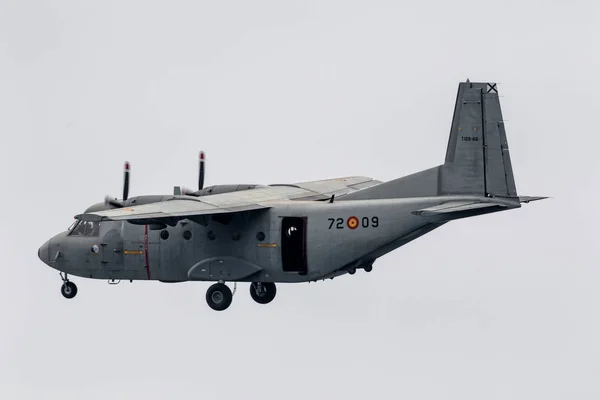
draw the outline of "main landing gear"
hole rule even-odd
[[[252,282],[250,286],[250,293],[253,300],[260,304],[266,304],[271,302],[275,298],[276,294],[276,287],[275,283],[271,282]]]
[[[231,291],[228,286],[223,283],[216,283],[209,287],[206,293],[206,300],[208,304],[213,310],[220,311],[227,309],[231,305],[232,301],[233,295]]]
[[[228,308],[232,302],[234,292],[232,293],[231,289],[222,282],[213,284],[209,287],[206,293],[206,300],[210,308],[217,311],[222,311]],[[276,296],[276,287],[275,283],[269,282],[252,282],[250,286],[250,294],[253,300],[260,304],[266,304],[271,302]]]
[[[63,280],[63,284],[61,288],[61,292],[64,297],[68,299],[70,299],[76,296],[77,292],[77,287],[73,282],[69,281],[66,272],[63,277],[62,273],[60,273],[61,279]]]

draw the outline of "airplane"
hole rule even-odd
[[[206,292],[206,301],[211,310],[222,311],[230,307],[238,282],[250,283],[250,296],[257,304],[268,304],[276,297],[276,283],[316,282],[363,270],[370,273],[377,259],[451,221],[520,208],[521,204],[548,198],[537,196],[519,196],[517,192],[496,83],[467,81],[459,83],[444,164],[386,182],[367,177],[357,176],[284,184],[243,184],[204,186],[205,154],[200,152],[198,191],[175,186],[172,194],[128,197],[131,165],[125,162],[123,199],[105,198],[105,202],[94,204],[76,216],[72,225],[43,244],[38,251],[39,259],[58,271],[62,280],[61,293],[67,300],[76,297],[77,287],[67,275],[95,279],[105,279],[114,284],[124,280],[155,280],[166,283],[197,281],[213,282]]]

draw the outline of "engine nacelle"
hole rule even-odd
[[[215,185],[204,188],[193,193],[194,196],[201,196],[219,194],[239,191],[248,190],[265,187],[268,187],[264,185],[254,184],[231,184],[229,185]]]

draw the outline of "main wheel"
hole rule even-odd
[[[250,293],[253,300],[260,304],[266,304],[271,302],[275,298],[276,294],[276,287],[275,283],[271,282],[252,282],[250,286]]]
[[[206,293],[206,300],[208,304],[213,310],[220,311],[224,310],[228,308],[232,302],[232,293],[228,286],[224,284],[220,283],[216,283],[209,287]]]
[[[61,290],[62,295],[66,298],[69,299],[74,298],[77,293],[77,287],[73,282],[67,281],[62,285]]]

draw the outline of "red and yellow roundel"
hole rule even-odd
[[[352,229],[356,229],[358,227],[359,223],[358,218],[354,216],[352,216],[347,219],[347,224],[348,228]]]

